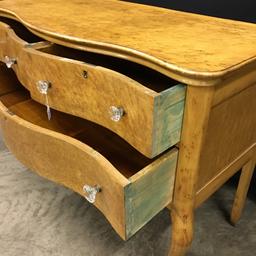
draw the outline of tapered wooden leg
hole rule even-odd
[[[252,177],[255,165],[254,165],[253,161],[249,161],[242,169],[240,178],[238,186],[235,197],[231,214],[231,222],[234,226],[237,223],[240,218],[245,205],[247,195],[249,187]]]
[[[172,234],[171,247],[169,251],[169,256],[184,256],[188,250],[192,242],[193,238],[193,211],[189,214],[190,215],[186,214],[180,216],[174,209],[171,211],[172,225]]]
[[[194,215],[196,194],[197,186],[198,174],[200,166],[200,160],[202,147],[204,140],[211,107],[212,97],[214,92],[212,87],[205,88],[188,86],[187,90],[182,133],[179,148],[179,155],[177,169],[175,179],[175,185],[173,199],[171,207],[172,229],[172,235],[171,244],[169,252],[169,256],[184,256],[188,250],[192,242],[194,225]]]

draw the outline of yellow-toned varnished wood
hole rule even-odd
[[[7,108],[17,104],[25,101],[30,99],[29,93],[22,90],[16,90],[16,91],[2,95],[1,97],[0,95],[0,100]]]
[[[175,181],[174,195],[172,203],[170,207],[171,211],[172,225],[172,241],[169,253],[169,256],[181,256],[185,255],[193,240],[194,224],[194,217],[195,199],[197,183],[199,178],[200,162],[200,157],[204,141],[206,136],[205,131],[207,127],[210,115],[210,111],[214,93],[214,87],[188,87],[187,91],[182,133],[181,140],[179,144],[179,155]]]
[[[234,201],[230,219],[231,219],[231,223],[234,225],[238,222],[240,218],[245,205],[247,193],[250,185],[251,180],[255,166],[256,161],[251,159],[251,160],[244,165],[241,171],[239,182]],[[256,150],[256,145],[255,147],[255,152]]]
[[[173,165],[177,151],[169,151],[171,162],[165,169],[162,161],[157,173],[154,169],[158,160],[163,160],[165,155],[160,156],[156,161],[147,164],[135,174],[127,172],[127,166],[131,166],[133,156],[120,168],[113,167],[110,163],[114,162],[115,157],[111,154],[112,160],[106,160],[103,152],[85,151],[75,159],[78,163],[82,157],[84,165],[89,164],[83,157],[95,153],[97,158],[93,166],[105,159],[101,167],[111,166],[106,175],[112,175],[113,170],[117,178],[105,180],[115,184],[114,190],[120,192],[118,199],[112,201],[117,204],[115,209],[106,209],[105,214],[123,239],[134,233],[145,221],[143,214],[151,215],[166,204],[171,202],[172,230],[172,242],[169,256],[181,256],[185,254],[193,238],[195,208],[203,202],[240,169],[255,158],[256,128],[255,81],[256,55],[256,25],[215,18],[111,0],[103,1],[84,1],[72,0],[64,4],[59,0],[55,1],[45,0],[38,2],[30,0],[2,0],[0,4],[0,15],[15,19],[24,24],[30,31],[51,42],[60,44],[67,47],[109,55],[136,62],[156,70],[174,79],[188,84],[186,94],[186,103],[175,181],[173,199],[168,200],[173,191]],[[3,126],[9,142],[18,156],[23,153],[19,144],[25,136],[32,135],[40,141],[44,128],[33,126],[4,109],[3,114]],[[243,176],[238,191],[239,203],[243,203],[250,175],[246,167],[247,174]],[[76,141],[69,137],[62,137],[62,144],[71,152],[71,141],[87,142],[87,133],[75,135]],[[45,144],[57,136],[65,136],[58,133],[47,132],[47,139],[39,143]],[[158,102],[158,106],[169,106],[169,95],[160,95],[166,102]],[[46,43],[41,43],[33,49],[46,46],[52,55],[56,51]],[[12,141],[16,130],[22,134],[17,141]],[[19,44],[23,47],[34,47],[19,39]],[[147,202],[144,198],[159,200],[151,207],[153,201]],[[102,178],[91,172],[92,180]],[[169,126],[159,126],[159,130],[168,130]],[[148,126],[141,124],[139,128],[145,131]],[[15,45],[8,44],[9,49],[15,51]],[[155,190],[158,184],[162,184],[161,189]],[[1,34],[4,39],[6,35],[2,29]],[[165,194],[166,186],[171,190]],[[55,159],[49,159],[52,165]],[[137,202],[140,206],[134,210]],[[56,175],[52,168],[51,175]],[[48,174],[47,170],[42,171]]]
[[[206,87],[200,89],[188,85],[181,140],[179,144],[179,156],[175,184],[175,190],[172,204],[170,206],[173,223],[173,232],[170,256],[180,256],[185,254],[192,240],[194,227],[193,220],[194,209],[203,202],[219,188],[242,167],[248,162],[255,161],[256,129],[256,107],[255,102],[256,92],[254,69],[241,70],[237,75],[232,76],[220,83],[209,91]],[[238,190],[239,210],[242,206],[250,176],[249,170],[248,175],[244,175]]]
[[[52,131],[26,121],[19,117],[26,113],[17,113],[20,111],[28,111],[18,106],[23,103],[17,104],[17,109],[15,109],[15,105],[9,110],[0,102],[0,122],[5,142],[8,147],[22,163],[32,170],[36,171],[40,175],[48,179],[66,186],[84,196],[83,187],[86,183],[91,186],[99,185],[102,191],[98,195],[94,205],[101,210],[116,231],[122,238],[126,240],[146,224],[149,220],[169,203],[171,202],[174,179],[177,156],[177,149],[170,151],[165,155],[161,157],[156,161],[142,169],[140,174],[130,180],[125,177],[121,173],[132,175],[132,169],[147,164],[141,159],[132,159],[129,163],[121,153],[126,153],[120,149],[120,154],[112,155],[107,155],[108,160],[100,153],[111,153],[111,144],[109,149],[106,143],[105,145],[109,151],[97,153],[97,151],[83,143],[84,138],[78,136],[74,139],[60,133],[61,130],[56,122],[50,125],[59,132]],[[40,119],[36,123],[45,126]],[[116,169],[109,160],[114,159],[113,164],[118,168]],[[34,109],[33,105],[30,104],[30,109]],[[89,129],[89,135],[93,135]],[[112,153],[118,152],[112,149]],[[105,142],[103,138],[100,142]],[[77,140],[79,137],[81,141]]]
[[[232,71],[250,63],[255,63],[256,47],[254,43],[256,39],[256,32],[255,25],[242,22],[226,20],[153,7],[113,0],[78,1],[74,0],[66,2],[59,0],[55,1],[45,0],[37,2],[30,0],[5,0],[0,2],[0,14],[20,20],[24,24],[33,32],[50,41],[77,48],[100,52],[133,60],[167,73],[180,80],[186,81],[197,85],[210,84]]]
[[[17,82],[17,90],[0,95],[0,123],[6,145],[16,156],[21,162],[42,176],[61,184],[83,195],[83,186],[87,184],[93,186],[97,184],[101,187],[101,191],[97,197],[95,204],[103,213],[120,236],[124,239],[128,239],[169,203],[171,202],[173,190],[178,151],[175,147],[156,159],[148,159],[133,148],[129,144],[112,132],[98,125],[83,119],[53,110],[51,120],[47,119],[45,106],[33,101],[26,90]],[[5,82],[12,81],[13,72],[9,72]]]
[[[82,117],[91,120],[108,128],[114,131],[147,156],[153,156],[152,147],[154,99],[157,94],[132,80],[126,77],[107,69],[69,60],[65,60],[49,55],[44,54],[32,49],[27,49],[19,55],[19,61],[16,68],[19,79],[28,89],[31,93],[32,98],[45,105],[45,95],[40,94],[36,85],[39,80],[46,80],[52,83],[48,93],[49,105],[53,108],[73,115]],[[122,107],[126,113],[118,123],[111,120],[110,111],[110,106]],[[84,78],[83,73],[85,70],[88,74],[88,78]],[[145,130],[139,129],[143,125]],[[47,66],[43,68],[46,62]]]
[[[240,155],[239,155],[224,168],[220,170],[219,171],[214,177],[199,190],[197,191],[196,198],[195,207],[199,206],[215,192],[229,179],[243,167],[246,163],[251,161],[255,156],[255,153],[256,143],[250,147]]]
[[[256,88],[255,69],[249,68],[245,70],[241,70],[239,74],[231,76],[215,87],[214,97],[210,115],[209,126],[205,131],[207,135],[202,151],[201,158],[201,165],[197,187],[196,206],[200,205],[204,201],[213,193],[218,189],[232,176],[241,168],[253,159],[255,154],[256,140],[256,106],[255,102],[256,92]]]
[[[8,147],[22,163],[39,174],[51,180],[64,185],[83,195],[83,187],[86,183],[92,186],[96,184],[102,184],[104,192],[100,193],[96,200],[95,205],[103,212],[115,229],[120,235],[124,234],[124,199],[123,188],[128,182],[106,159],[84,144],[67,136],[48,130],[32,124],[14,115],[9,114],[3,105],[0,103],[1,113],[1,126],[5,142]],[[111,202],[111,205],[104,202]],[[112,184],[110,188],[108,184]]]
[[[194,227],[193,221],[194,209],[210,196],[242,167],[249,161],[255,159],[256,125],[256,119],[255,114],[256,108],[255,103],[256,89],[252,71],[247,74],[241,72],[239,77],[231,78],[209,91],[207,88],[197,88],[188,86],[187,92],[182,134],[181,140],[179,144],[179,157],[175,183],[175,190],[172,204],[170,206],[173,223],[172,228],[173,232],[171,248],[169,256],[180,256],[185,254],[192,240]],[[238,197],[244,198],[244,193],[246,193],[246,186],[249,178],[246,176],[244,184],[240,185]]]
[[[256,120],[255,116],[256,104],[255,97],[256,99],[256,83],[252,85],[247,83],[247,88],[233,95],[219,104],[213,107],[211,111],[211,116],[209,122],[209,126],[206,132],[207,136],[204,144],[203,151],[204,152],[201,157],[201,169],[199,174],[200,178],[198,182],[197,189],[201,193],[205,186],[208,186],[210,182],[214,180],[216,176],[231,163],[239,158],[244,154],[247,154],[248,149],[252,148],[256,140]]]
[[[30,44],[16,35],[14,31],[3,23],[0,23],[0,30],[5,32],[5,42],[0,49],[0,60],[5,61],[5,55],[16,59],[16,63],[12,66],[20,81],[30,92],[33,99],[43,104],[47,103],[46,98],[38,91],[37,84],[39,80],[49,81],[51,85],[48,94],[48,102],[50,107],[57,110],[87,119],[102,125],[115,132],[148,157],[153,158],[172,146],[179,141],[183,112],[185,93],[185,86],[179,84],[175,81],[154,71],[132,63],[108,58],[63,48],[46,42],[41,42]],[[111,121],[110,106],[123,107],[125,114],[119,122]],[[118,72],[98,65],[105,65],[116,68]],[[19,28],[18,24],[14,24],[13,30]],[[128,73],[128,77],[120,72]],[[145,129],[140,129],[143,125]]]

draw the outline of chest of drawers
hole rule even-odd
[[[256,83],[255,58],[256,48],[253,43],[256,38],[255,25],[212,18],[116,1],[71,1],[64,5],[59,1],[42,1],[38,3],[28,0],[22,2],[5,0],[0,2],[0,123],[6,145],[20,161],[40,175],[65,186],[82,195],[99,209],[122,238],[128,239],[166,206],[171,209],[173,234],[170,255],[184,255],[192,240],[194,210],[243,166],[249,161],[255,161],[256,125]],[[218,37],[220,42],[212,43]]]

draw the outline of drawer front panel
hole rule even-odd
[[[32,49],[26,49],[23,53],[18,65],[19,66],[18,75],[20,81],[28,88],[31,93],[32,98],[45,105],[45,95],[40,94],[37,88],[37,82],[41,80],[48,80],[51,84],[48,94],[48,100],[51,107],[58,110],[93,121],[104,126],[118,134],[136,148],[146,155],[151,155],[152,141],[154,93],[149,90],[145,92],[142,87],[134,81],[105,68],[93,66],[52,56],[48,54],[41,53]],[[111,119],[110,110],[111,106],[124,109],[124,114],[120,121],[116,122]],[[87,79],[82,75],[87,72]]]
[[[7,62],[6,57],[10,58],[8,59],[18,60],[18,56],[20,56],[21,52],[23,52],[26,45],[28,45],[27,43],[18,37],[16,35],[12,29],[7,25],[1,22],[0,23],[0,34],[1,38],[0,45],[0,60],[3,62]],[[16,65],[13,63],[14,64],[9,67],[11,67],[15,69]]]
[[[54,110],[50,122],[45,114],[45,107],[33,100],[16,78],[14,72],[1,65],[0,70],[0,125],[6,145],[22,163],[42,176],[64,185],[82,195],[88,196],[85,185],[92,187],[98,185],[102,190],[96,194],[96,200],[92,203],[102,211],[119,235],[124,239],[129,238],[169,203],[172,199],[173,188],[176,166],[178,150],[174,148],[157,158],[151,160],[142,155],[114,133],[100,126],[79,118]]]
[[[102,191],[98,193],[94,205],[101,210],[118,234],[125,240],[129,238],[149,221],[160,211],[172,201],[175,174],[178,151],[177,149],[172,149],[128,179],[123,176],[112,164],[101,155],[93,149],[79,141],[70,137],[38,126],[24,120],[12,113],[0,102],[0,123],[5,143],[12,153],[26,166],[40,175],[48,179],[63,185],[71,189],[84,196],[83,185],[93,186],[98,185]]]
[[[180,141],[180,133],[182,121],[185,93],[185,88],[182,84],[158,93],[142,85],[138,82],[124,75],[106,68],[91,65],[83,62],[57,56],[37,50],[46,47],[47,43],[29,44],[18,38],[13,31],[5,26],[1,26],[2,32],[7,30],[6,42],[0,53],[0,59],[5,62],[5,55],[15,59],[16,63],[12,65],[13,70],[15,71],[21,83],[30,91],[32,98],[42,104],[46,104],[46,96],[38,91],[38,81],[45,81],[49,82],[50,87],[47,93],[47,101],[51,108],[90,120],[103,126],[111,130],[123,138],[135,148],[146,156],[152,158],[158,155],[175,144]],[[113,111],[123,109],[123,114],[118,121],[113,121]],[[175,99],[173,102],[168,99]]]
[[[25,165],[29,168],[35,171],[40,175],[53,181],[64,185],[84,196],[83,187],[86,184],[93,186],[99,183],[102,190],[96,197],[95,206],[101,210],[118,234],[123,236],[125,232],[124,213],[124,187],[128,182],[110,163],[99,154],[89,147],[76,140],[69,137],[40,127],[32,124],[12,114],[0,103],[0,119],[1,127],[5,143],[12,153]]]
[[[6,47],[6,43],[9,29],[9,26],[1,22],[0,23],[0,54],[1,60],[3,55],[4,49]]]

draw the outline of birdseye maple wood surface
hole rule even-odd
[[[210,79],[218,78],[242,66],[256,61],[255,53],[256,49],[256,25],[248,23],[215,18],[160,8],[113,0],[104,1],[100,0],[91,1],[87,0],[82,1],[76,0],[66,1],[64,5],[62,0],[53,1],[49,0],[38,1],[28,0],[2,0],[0,4],[0,15],[12,16],[19,20],[34,32],[44,38],[81,49],[88,49],[109,54],[110,51],[117,56],[137,61],[156,68],[165,73],[172,72],[176,74],[178,79],[183,75],[183,80],[187,77],[204,77]]]
[[[5,66],[1,62],[0,75],[0,93],[2,94],[0,108],[0,120],[6,144],[19,159],[43,176],[65,185],[83,195],[83,185],[87,182],[92,186],[99,183],[102,189],[94,204],[103,212],[120,236],[126,239],[136,232],[164,207],[170,204],[172,223],[172,238],[169,256],[184,256],[193,240],[194,222],[194,212],[197,206],[205,201],[242,167],[243,171],[231,218],[233,223],[237,222],[241,214],[252,172],[252,168],[255,164],[256,140],[256,26],[252,24],[203,16],[113,0],[99,1],[62,1],[2,0],[0,4],[0,16],[15,19],[26,27],[20,30],[12,24],[1,18],[0,36],[0,50],[1,60],[5,61],[8,53],[16,60],[12,64],[13,73],[8,73]],[[119,143],[120,138],[112,140],[117,135],[106,136],[102,133],[88,137],[88,130],[80,134],[80,125],[84,126],[85,120],[59,112],[50,124],[45,115],[45,107],[31,100],[28,92],[21,93],[22,86],[26,87],[30,93],[35,89],[37,80],[50,78],[55,79],[52,88],[58,83],[57,88],[69,98],[68,84],[76,91],[80,82],[66,84],[62,81],[72,80],[73,73],[70,65],[65,69],[62,61],[75,62],[79,59],[95,66],[104,66],[101,58],[97,58],[98,64],[90,63],[90,59],[84,58],[85,52],[99,56],[108,55],[113,57],[106,62],[114,64],[119,58],[126,62],[124,70],[129,70],[136,82],[132,83],[132,88],[137,90],[127,92],[127,97],[120,98],[118,92],[128,88],[131,84],[124,83],[121,90],[116,84],[106,79],[100,79],[98,72],[91,82],[100,81],[97,91],[105,87],[116,91],[112,99],[130,101],[131,97],[136,97],[135,103],[141,104],[144,97],[139,97],[138,90],[159,96],[159,100],[155,105],[154,114],[159,112],[160,107],[169,112],[176,98],[183,99],[173,113],[179,115],[182,120],[181,134],[179,143],[173,148],[150,160],[127,144]],[[152,76],[159,72],[165,75],[168,87],[161,93],[161,82],[157,79],[150,80],[146,74],[130,67],[134,67],[136,62],[147,68]],[[157,119],[161,125],[157,127],[159,131],[167,132],[173,125],[173,119],[166,119],[160,114]],[[61,61],[54,65],[58,70],[50,67],[50,61],[32,62],[31,53],[38,54],[41,49],[40,56]],[[88,85],[77,90],[80,98],[74,102],[80,110],[81,99],[87,101],[89,97],[80,93],[88,91]],[[150,131],[145,122],[135,122],[148,140]],[[24,77],[19,76],[19,70],[31,71],[33,67],[38,77],[31,82],[32,72],[23,72]],[[179,93],[169,94],[169,92],[178,89],[176,80],[182,82],[182,98]],[[96,109],[103,97],[90,96]],[[127,125],[121,128],[137,141],[132,131]],[[144,104],[140,113],[143,117],[151,108]],[[147,84],[139,85],[137,73],[142,75]],[[139,114],[131,100],[131,113]],[[50,100],[62,100],[59,94],[54,94]],[[17,47],[8,40],[12,37],[19,43]],[[7,33],[8,28],[7,24],[16,31]],[[21,61],[26,51],[28,55],[26,61]],[[79,81],[83,79],[79,68]],[[86,108],[82,111],[90,113],[90,108]],[[47,157],[48,168],[43,161]],[[173,79],[176,83],[169,83],[169,79]],[[72,50],[73,54],[66,56]]]
[[[0,32],[2,40],[0,44],[0,61],[4,62],[7,56],[15,56],[17,61],[13,68],[19,80],[30,92],[32,98],[41,104],[45,104],[45,96],[40,93],[36,85],[38,81],[43,79],[51,82],[51,87],[47,95],[49,106],[54,109],[90,120],[107,128],[118,134],[139,151],[148,157],[153,158],[178,142],[180,137],[186,86],[143,66],[115,58],[75,50],[65,47],[58,46],[39,39],[31,44],[32,34],[19,24],[9,19],[0,17]],[[125,113],[120,122],[114,122],[110,117],[109,106],[121,106]],[[87,76],[85,78],[82,72],[86,72]],[[140,129],[143,125],[144,129]]]

